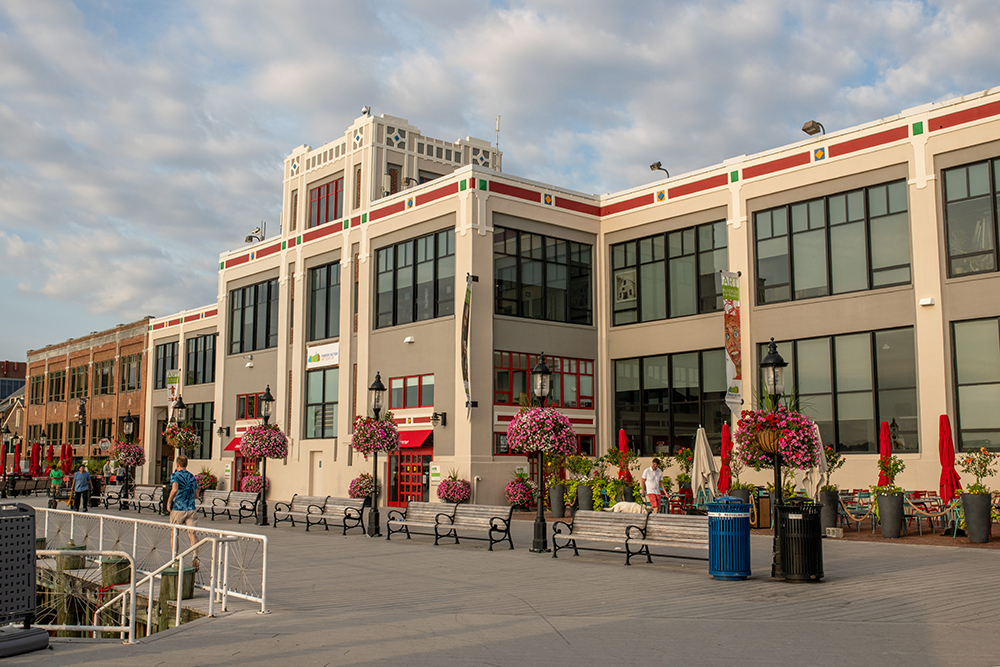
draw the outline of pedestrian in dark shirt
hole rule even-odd
[[[86,469],[85,465],[81,464],[74,476],[74,510],[87,512],[89,508],[90,476]]]

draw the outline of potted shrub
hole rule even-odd
[[[553,518],[564,518],[566,503],[566,486],[562,478],[568,456],[544,454],[545,466],[545,476],[548,487],[548,498]]]
[[[870,487],[876,497],[878,518],[882,535],[885,538],[899,538],[902,532],[903,512],[903,489],[895,484],[895,477],[905,469],[905,465],[898,456],[893,455],[885,459],[880,458],[878,462],[880,473],[885,476],[886,484]]]
[[[214,490],[218,488],[218,477],[207,467],[202,469],[199,473],[195,475],[195,479],[198,486],[198,492],[200,496],[204,490]]]
[[[968,454],[962,458],[960,463],[963,473],[972,475],[976,478],[976,482],[970,485],[962,494],[962,504],[967,536],[971,543],[985,543],[989,541],[991,529],[991,491],[982,483],[984,478],[993,476],[997,471],[993,468],[1000,455],[989,452],[983,447],[977,452]]]
[[[693,463],[693,452],[691,448],[686,447],[679,450],[672,459],[680,467],[681,472],[677,474],[678,489],[691,489],[691,477],[690,475]]]
[[[448,477],[440,482],[437,489],[437,494],[438,498],[447,503],[463,503],[468,501],[471,496],[471,483],[463,479],[459,479],[457,470],[452,469]]]
[[[530,507],[532,501],[535,495],[536,485],[529,477],[527,472],[517,471],[513,479],[508,482],[505,488],[505,495],[508,503],[514,506],[518,511],[527,511]]]
[[[832,446],[824,446],[824,452],[827,465],[826,484],[821,487],[819,494],[819,500],[822,505],[821,512],[821,529],[825,535],[825,528],[836,527],[838,523],[839,495],[839,488],[830,482],[831,474],[843,466],[846,459]]]
[[[350,498],[357,499],[364,499],[364,506],[370,507],[371,503],[371,497],[375,488],[375,483],[372,474],[366,472],[361,474],[350,482],[348,493]]]
[[[633,483],[634,473],[638,473],[640,466],[638,455],[630,449],[623,452],[617,448],[612,448],[600,460],[610,468],[618,468],[618,474],[617,479],[622,481],[622,484],[614,489],[615,495],[611,495],[609,490],[609,501],[613,503],[620,492],[623,501],[633,502]]]

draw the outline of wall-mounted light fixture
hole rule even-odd
[[[261,242],[266,238],[266,221],[262,221],[260,226],[252,230],[250,234],[246,236],[245,241],[246,243]]]
[[[809,120],[801,127],[802,131],[811,136],[821,133],[825,135],[825,129],[823,125],[817,121],[813,120]]]
[[[663,171],[669,178],[669,172],[663,167],[661,162],[657,161],[650,165],[650,170],[653,171],[659,170]]]
[[[246,355],[242,358],[247,359],[247,363],[245,365],[246,368],[253,368],[254,366],[253,360],[253,356],[251,353],[250,355]]]
[[[432,427],[442,426],[446,426],[447,422],[447,415],[445,412],[437,413],[439,412],[434,412],[431,417],[431,422]]]
[[[219,426],[216,431],[219,436],[229,437],[230,433],[230,426]]]

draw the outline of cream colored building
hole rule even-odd
[[[300,145],[285,160],[280,235],[220,256],[218,303],[151,322],[146,433],[152,459],[166,413],[166,370],[179,370],[184,403],[199,406],[200,424],[211,445],[191,467],[238,475],[237,438],[255,419],[255,396],[269,386],[276,400],[274,418],[291,439],[288,459],[268,465],[274,499],[294,494],[345,495],[351,480],[372,466],[349,449],[352,418],[367,411],[367,388],[378,372],[389,391],[406,447],[380,462],[380,480],[390,479],[388,504],[434,497],[435,481],[452,470],[475,482],[477,502],[503,502],[503,487],[526,458],[507,454],[503,435],[537,355],[544,352],[557,372],[556,404],[574,421],[583,453],[604,453],[623,427],[644,457],[691,445],[696,428],[704,424],[715,448],[725,419],[725,330],[717,270],[740,271],[742,372],[746,405],[756,391],[760,346],[773,336],[789,363],[787,386],[849,461],[833,480],[848,488],[875,484],[879,422],[895,421],[900,430],[895,449],[908,465],[898,481],[909,490],[938,488],[938,416],[950,415],[960,448],[1000,447],[1000,264],[997,220],[1000,174],[1000,91],[992,90],[905,113],[610,195],[589,195],[500,173],[498,150],[471,137],[454,143],[432,140],[400,118],[362,116],[338,139],[316,149]],[[472,295],[468,335],[462,336],[466,290]],[[469,398],[463,385],[462,348],[467,341]],[[749,471],[742,478],[763,483],[768,474]],[[446,415],[433,429],[432,413]]]

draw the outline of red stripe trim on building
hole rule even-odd
[[[972,108],[933,118],[928,121],[928,127],[929,131],[933,131],[943,129],[954,126],[997,115],[1000,115],[1000,101],[998,101]]]
[[[802,153],[745,168],[743,170],[743,178],[748,179],[803,165],[810,163],[810,152]]]
[[[168,321],[167,325],[168,327],[172,327],[181,323],[181,320],[182,319],[179,318]]]
[[[325,223],[325,224],[302,234],[303,242],[308,242],[331,234],[341,230],[340,224]]]
[[[379,219],[401,212],[405,210],[405,202],[402,201],[370,212],[368,218],[370,223]]]
[[[291,249],[291,248],[295,247],[296,243],[296,236],[290,236],[287,242],[287,248]]]
[[[643,206],[649,205],[654,202],[654,196],[652,192],[629,200],[619,202],[606,206],[602,206],[600,210],[600,215],[603,216],[611,215]]]
[[[728,184],[728,175],[724,173],[697,181],[681,185],[668,189],[668,197],[671,199],[718,187],[722,187]]]
[[[258,250],[256,254],[256,258],[258,259],[280,252],[281,248],[281,243],[279,242],[264,249]]]
[[[249,261],[249,253],[235,258],[225,259],[225,268],[229,268],[245,263]]]
[[[159,322],[152,325],[152,329],[154,330],[158,330],[159,329],[164,328],[165,324],[163,322]]]
[[[489,181],[489,191],[494,192],[498,194],[510,196],[526,200],[541,203],[541,193],[532,191],[526,189],[503,183],[494,181]]]
[[[513,420],[513,416],[501,415],[497,417],[497,421],[500,422],[509,422]]]
[[[601,209],[599,206],[567,199],[557,196],[555,199],[555,206],[563,209],[594,216],[601,216]]]
[[[569,422],[572,424],[578,424],[582,425],[587,424],[587,425],[595,423],[593,419],[581,418],[569,418]]]
[[[214,309],[214,310],[207,311],[204,313],[204,317],[209,317],[216,316],[218,313],[218,309]]]
[[[185,316],[183,320],[185,323],[198,320],[202,318],[200,314],[196,314],[194,315]]]
[[[351,219],[350,225],[351,227],[355,227],[360,226],[361,222],[361,217],[359,216],[355,216],[355,217]]]
[[[869,148],[901,140],[907,139],[909,135],[908,126],[904,126],[899,127],[836,144],[830,146],[829,151],[829,157],[836,157]]]
[[[418,206],[447,196],[458,192],[458,183],[456,182],[442,187],[429,192],[417,195],[415,199],[415,202]]]

